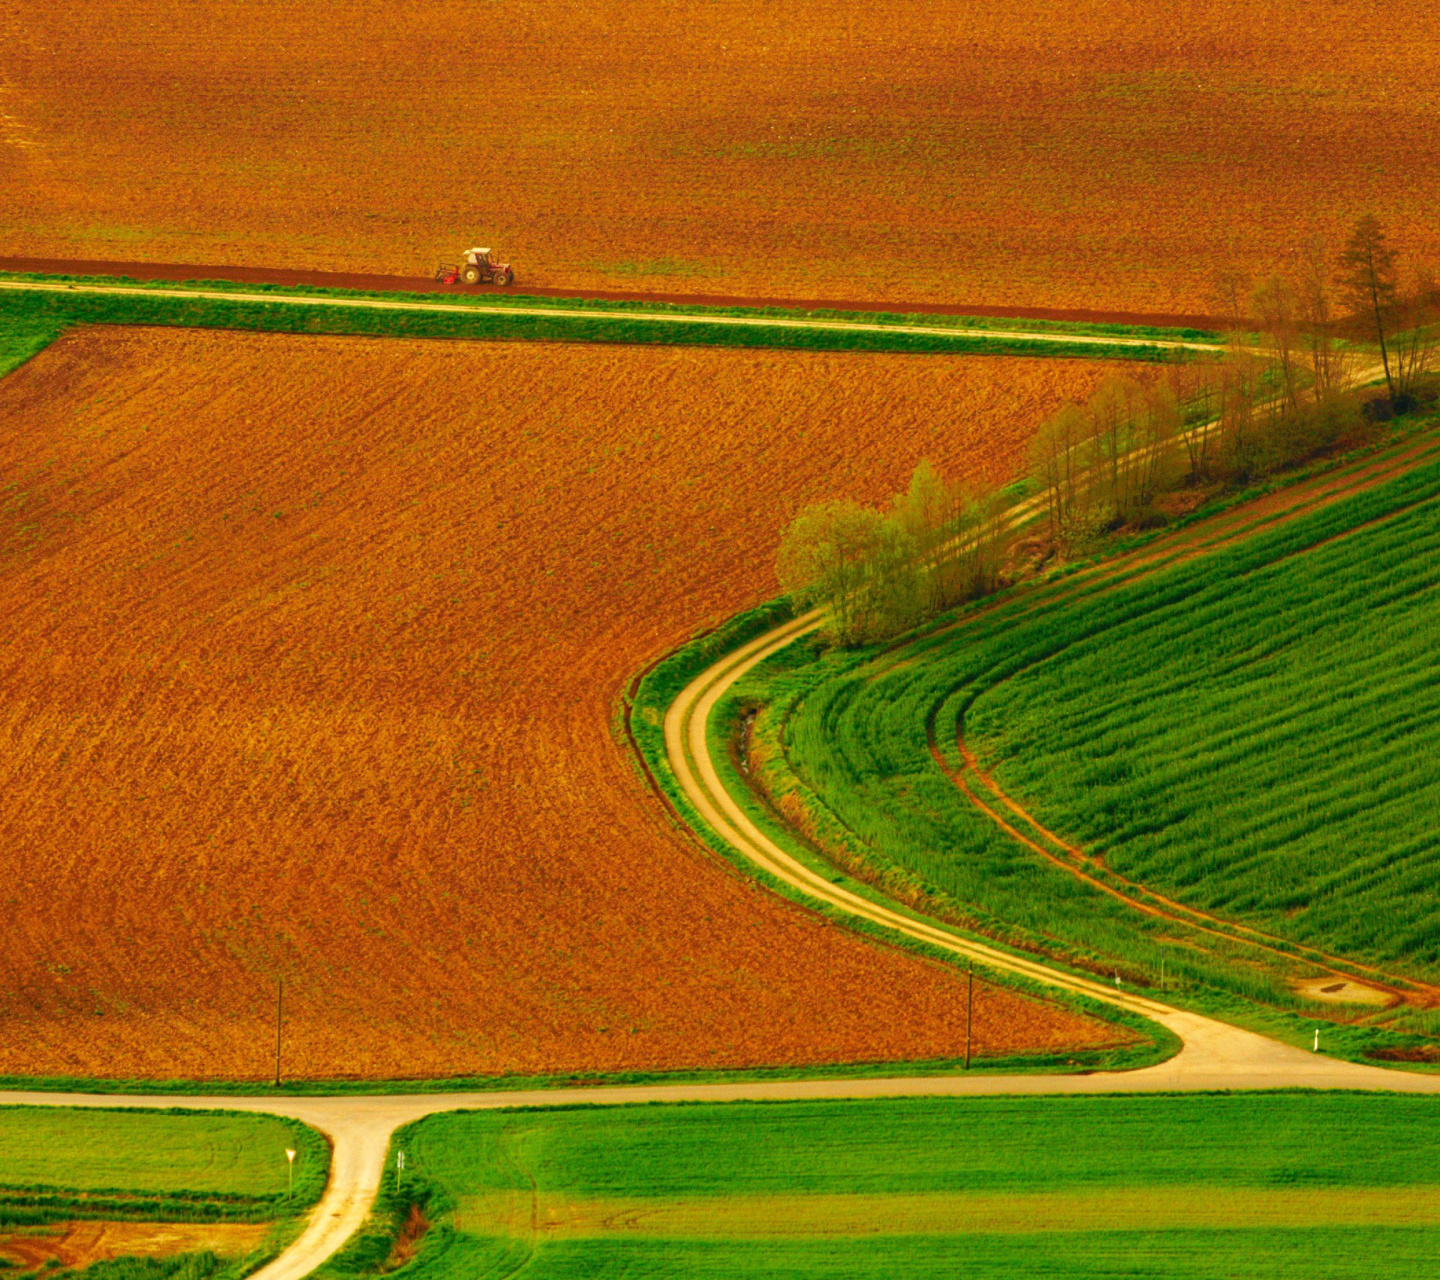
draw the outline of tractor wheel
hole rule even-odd
[[[496,283],[502,287],[510,285],[513,281],[513,272],[508,272],[496,277]]]
[[[474,285],[479,283],[481,279],[481,272],[479,267],[473,264],[466,264],[462,270],[461,277],[464,283],[468,285]]]

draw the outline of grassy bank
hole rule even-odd
[[[323,1135],[294,1120],[247,1113],[0,1106],[0,1261],[11,1275],[37,1274],[55,1280],[239,1280],[275,1256],[299,1232],[302,1213],[319,1200],[327,1181],[331,1151]],[[295,1152],[293,1189],[289,1179],[287,1148]]]
[[[128,287],[157,291],[186,288],[215,292],[408,303],[435,302],[483,311],[534,307],[657,315],[675,314],[807,321],[826,320],[892,326],[916,326],[957,329],[983,329],[1126,339],[1142,345],[1149,342],[1191,342],[1224,344],[1224,335],[1217,331],[1197,328],[1008,317],[949,315],[920,312],[849,311],[833,308],[791,308],[772,306],[710,305],[670,302],[528,295],[522,289],[502,291],[435,293],[354,290],[312,285],[250,284],[222,280],[146,281],[126,277],[0,272],[0,281]]]
[[[330,1277],[367,1275],[394,1261],[403,1223],[416,1269],[439,1280],[524,1274],[541,1278],[604,1274],[659,1277],[1135,1275],[1206,1278],[1236,1275],[1370,1277],[1382,1252],[1388,1277],[1428,1276],[1440,1236],[1434,1189],[1440,1099],[1348,1094],[1239,1094],[1186,1096],[887,1100],[447,1114],[430,1117],[396,1134],[393,1147],[406,1153],[405,1181],[396,1187],[393,1153],[374,1226],[320,1273]]]

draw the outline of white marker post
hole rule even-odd
[[[1314,1042],[1312,1052],[1318,1052],[1319,1030],[1316,1026],[1314,1034]]]
[[[297,1152],[293,1149],[286,1149],[288,1173],[287,1200],[293,1193],[293,1168]]]
[[[396,1165],[397,1169],[397,1193],[400,1188],[401,1183],[405,1166],[405,1155],[403,1151],[398,1151]]]

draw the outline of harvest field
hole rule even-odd
[[[1436,1184],[1440,1099],[1342,1094],[1236,1094],[1199,1096],[937,1099],[438,1114],[396,1135],[412,1185],[391,1206],[416,1198],[439,1208],[417,1265],[438,1280],[524,1274],[537,1280],[600,1275],[635,1277],[1045,1277],[1150,1276],[1213,1280],[1238,1275],[1370,1279],[1382,1254],[1387,1277],[1427,1277],[1440,1246],[1440,1205]],[[354,1274],[343,1255],[321,1275]]]
[[[119,1257],[165,1258],[137,1275],[160,1280],[171,1266],[183,1267],[182,1280],[200,1280],[219,1269],[222,1256],[235,1259],[266,1250],[274,1221],[294,1216],[316,1202],[326,1184],[329,1148],[320,1134],[298,1122],[265,1115],[73,1109],[53,1107],[0,1107],[0,1265],[28,1269],[59,1266],[74,1268]],[[287,1148],[297,1151],[293,1193],[287,1185]]]
[[[1009,478],[1031,428],[1065,396],[1085,396],[1106,372],[1103,363],[351,339],[101,329],[72,331],[0,383],[0,855],[9,925],[0,965],[0,1072],[265,1079],[272,1067],[275,979],[285,978],[284,1073],[291,1078],[586,1072],[955,1058],[963,1050],[963,984],[933,963],[875,947],[757,889],[674,828],[623,745],[616,704],[628,678],[687,636],[773,594],[768,554],[798,506],[826,495],[892,493],[924,455],[950,474]],[[1100,1049],[1129,1035],[985,985],[976,995],[975,1034],[982,1055]]]
[[[1018,595],[893,651],[860,651],[807,662],[801,652],[765,686],[783,722],[784,759],[768,767],[791,785],[828,841],[837,832],[930,886],[937,899],[1075,961],[1184,998],[1227,993],[1299,1010],[1298,980],[1359,976],[1424,1009],[1436,1002],[1440,957],[1433,815],[1440,798],[1433,633],[1440,620],[1440,469],[1432,441],[1401,453],[1392,474],[1359,468],[1311,495],[1307,508],[1278,521],[1275,503],[1235,508],[1226,534],[1207,549],[1203,524],[1167,555],[1165,543]],[[1338,1018],[1411,1033],[1440,1031],[1430,1014],[1352,1009]]]
[[[30,1],[0,15],[0,184],[7,193],[0,254],[428,274],[437,260],[477,241],[502,248],[524,284],[774,297],[927,301],[1210,313],[1212,270],[1227,260],[1266,269],[1315,232],[1337,245],[1359,214],[1381,212],[1402,248],[1436,258],[1433,176],[1440,168],[1440,106],[1432,90],[1440,37],[1428,0],[1187,4],[1183,12],[1137,0],[1010,5],[991,0],[886,0],[865,6],[814,0],[779,11],[760,0],[683,0],[663,5],[506,0],[477,8],[460,0],[310,0],[264,7],[238,0],[179,6],[167,0]],[[76,58],[75,31],[104,31]]]

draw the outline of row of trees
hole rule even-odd
[[[1172,477],[1175,439],[1183,432],[1183,415],[1174,377],[1149,386],[1128,378],[1112,377],[1085,403],[1066,405],[1043,424],[1031,443],[1031,472],[1044,494],[1051,537],[1058,544],[1136,520],[1148,511],[1155,497]]]
[[[1354,389],[1356,372],[1379,357],[1389,412],[1411,407],[1440,344],[1440,291],[1428,271],[1411,269],[1404,290],[1397,256],[1376,218],[1361,218],[1343,251],[1333,259],[1320,241],[1310,241],[1287,263],[1254,282],[1232,270],[1216,276],[1216,296],[1234,328],[1223,359],[1170,367],[1161,383],[1144,387],[1126,379],[1107,382],[1086,404],[1065,406],[1042,426],[1031,447],[1031,472],[1044,494],[1050,537],[1062,551],[1107,530],[1148,520],[1155,497],[1174,486],[1241,482],[1294,465],[1364,431],[1363,408]]]
[[[1440,331],[1440,285],[1427,265],[1417,263],[1403,264],[1377,217],[1370,214],[1358,221],[1343,250],[1333,259],[1323,240],[1315,236],[1300,246],[1287,261],[1256,280],[1231,267],[1216,273],[1213,296],[1235,333],[1257,330],[1282,379],[1287,401],[1297,409],[1305,391],[1319,401],[1342,384],[1351,362],[1343,341],[1359,339],[1377,346],[1390,400],[1401,407],[1432,364]]]
[[[1378,219],[1362,218],[1341,253],[1333,257],[1319,241],[1310,241],[1285,264],[1254,281],[1233,270],[1217,274],[1215,292],[1234,329],[1223,358],[1169,366],[1158,379],[1108,378],[1086,402],[1064,406],[1039,428],[1028,456],[1051,543],[1063,554],[1109,530],[1152,520],[1157,497],[1176,486],[1239,482],[1294,464],[1364,429],[1364,407],[1354,391],[1355,373],[1378,356],[1390,412],[1412,405],[1440,345],[1440,292],[1431,274],[1415,268],[1404,273]],[[995,589],[1007,519],[996,493],[948,485],[927,461],[884,511],[847,501],[829,501],[803,510],[783,537],[777,567],[782,586],[798,603],[825,605],[832,637],[841,644],[867,643],[893,635],[948,607]]]
[[[870,643],[907,629],[934,613],[994,589],[998,566],[1000,528],[997,493],[948,484],[927,460],[916,469],[908,486],[882,511],[845,500],[825,502],[804,509],[785,533],[776,564],[782,588],[801,605],[825,605],[831,637],[844,645]]]

